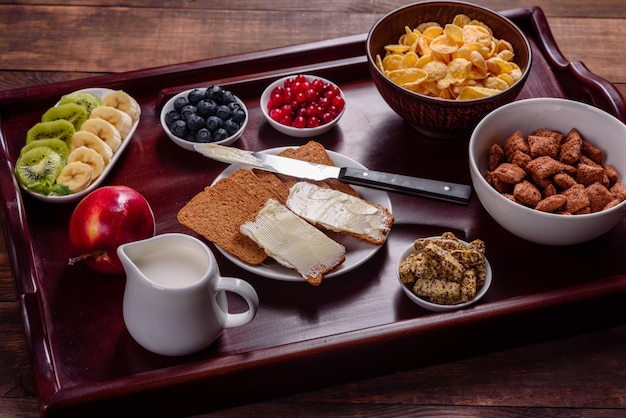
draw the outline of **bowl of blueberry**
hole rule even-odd
[[[231,145],[241,136],[246,127],[248,120],[248,111],[244,103],[231,92],[217,85],[213,85],[206,88],[194,88],[178,93],[166,102],[161,111],[160,118],[161,125],[170,139],[178,145],[187,150],[194,151],[194,145],[198,143],[213,143],[223,145]]]
[[[260,105],[262,112],[269,124],[282,133],[294,137],[305,138],[320,135],[328,131],[335,126],[344,113],[346,101],[342,91],[337,85],[326,79],[312,75],[299,74],[281,78],[270,84],[263,92],[260,99]]]

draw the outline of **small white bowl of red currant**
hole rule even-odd
[[[346,100],[340,88],[332,82],[319,76],[299,74],[281,78],[270,84],[263,92],[260,99],[260,106],[263,114],[270,125],[280,132],[287,135],[301,138],[318,136],[328,131],[335,126],[345,111]]]
[[[247,125],[248,119],[248,111],[244,103],[230,91],[219,86],[214,85],[204,88],[194,88],[180,92],[168,100],[161,110],[160,121],[165,132],[172,141],[186,150],[195,151],[194,145],[198,143],[213,143],[223,145],[231,145],[241,136]]]

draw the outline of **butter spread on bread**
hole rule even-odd
[[[384,243],[393,222],[393,215],[384,207],[357,197],[333,189],[321,187],[315,184],[307,182],[298,182],[292,186],[285,205],[299,216],[305,219],[314,225],[319,226],[327,230],[347,234],[370,243],[380,245]]]
[[[321,283],[322,276],[336,269],[345,259],[346,250],[343,246],[330,238],[318,229],[295,214],[282,204],[273,199],[269,199],[257,215],[255,221],[248,221],[241,225],[240,232],[254,241],[272,258],[282,265],[295,270],[310,284],[317,285]]]

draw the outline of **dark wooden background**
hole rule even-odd
[[[407,1],[326,0],[292,1],[273,0],[123,1],[0,1],[0,89],[5,90],[92,76],[97,74],[128,71],[365,33],[378,18]],[[230,409],[211,414],[217,416],[480,416],[486,417],[525,416],[611,417],[626,416],[626,324],[493,353]],[[583,61],[592,72],[614,83],[622,94],[626,96],[626,49],[624,45],[626,6],[622,0],[536,0],[476,0],[477,4],[500,10],[539,5],[546,14],[554,36],[564,56],[570,61]],[[3,236],[0,240],[0,417],[32,417],[40,415],[10,263]]]

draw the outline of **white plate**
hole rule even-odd
[[[337,234],[328,234],[335,240],[346,247],[346,258],[344,262],[337,270],[324,276],[324,278],[331,278],[348,272],[360,266],[376,254],[382,246],[373,245],[348,236]],[[216,245],[219,251],[229,260],[243,269],[263,277],[284,281],[305,281],[298,273],[279,264],[270,258],[260,265],[254,266],[244,262]],[[352,186],[363,199],[376,203],[392,211],[391,202],[388,194],[384,191],[356,186]],[[366,169],[363,165],[348,157],[332,151],[327,151],[336,166],[345,166]],[[213,184],[222,178],[226,177],[243,166],[239,165],[231,165],[217,176]],[[272,154],[277,154],[290,147],[280,147],[261,151]]]
[[[77,193],[62,196],[54,195],[45,195],[33,192],[20,184],[23,190],[30,195],[39,200],[52,203],[71,203],[81,199],[99,186],[113,168],[123,152],[128,145],[139,123],[139,119],[134,122],[130,131],[110,160],[109,164],[106,165],[101,175],[87,188]],[[104,88],[88,88],[79,90],[77,91],[87,92],[92,94],[101,99],[115,90]]]

